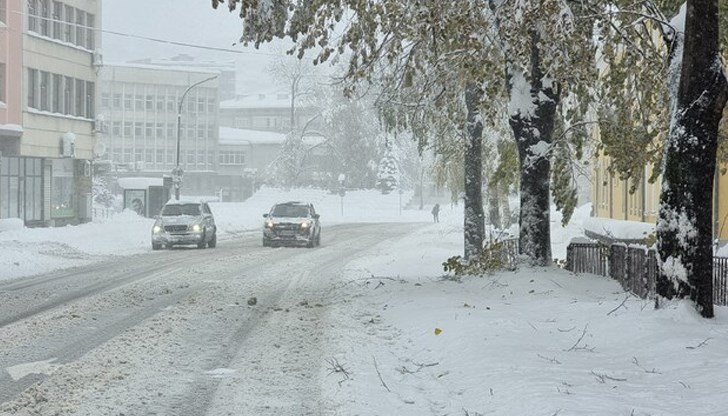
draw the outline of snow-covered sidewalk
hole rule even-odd
[[[397,242],[398,247],[369,254],[347,267],[347,298],[331,316],[338,317],[331,343],[331,362],[340,364],[346,374],[331,367],[329,394],[337,399],[337,414],[368,415],[561,415],[645,416],[650,415],[725,415],[728,401],[724,391],[727,380],[728,308],[717,307],[715,320],[701,319],[688,302],[676,303],[662,310],[654,310],[651,302],[625,294],[617,283],[607,278],[575,274],[553,268],[528,268],[458,281],[445,279],[439,264],[459,249],[459,230],[440,224],[422,228],[420,232]]]

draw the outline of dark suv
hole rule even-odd
[[[265,219],[263,233],[263,246],[284,245],[304,245],[310,248],[320,244],[321,232],[319,217],[312,204],[295,201],[280,203],[273,206],[269,213],[263,214]]]
[[[153,227],[151,238],[153,250],[157,250],[165,246],[169,248],[175,245],[195,245],[199,248],[216,247],[216,227],[213,215],[207,203],[195,201],[185,201],[171,200],[164,205]]]

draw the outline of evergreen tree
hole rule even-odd
[[[384,194],[388,194],[399,187],[399,176],[400,178],[398,163],[392,150],[392,146],[388,141],[385,145],[385,153],[379,164],[377,178],[376,188],[380,190]]]

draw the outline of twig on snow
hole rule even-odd
[[[706,339],[699,343],[698,345],[694,346],[687,346],[686,349],[696,349],[704,346],[708,344],[706,343],[713,338],[706,338]]]
[[[388,392],[391,392],[390,388],[388,387],[384,381],[380,371],[379,371],[376,359],[373,355],[373,358],[374,366],[380,380],[380,381],[384,387]]]
[[[402,374],[414,374],[420,372],[423,368],[436,366],[439,365],[439,362],[430,363],[424,364],[426,363],[417,363],[413,361],[412,363],[418,368],[414,371],[410,370],[405,366],[402,366],[402,368],[397,370]]]
[[[579,347],[579,345],[587,333],[588,324],[586,324],[582,331],[581,335],[580,336],[574,345],[565,351],[569,351],[584,350],[591,352],[593,352],[595,348],[593,347],[589,347],[588,344],[584,344],[584,346]]]
[[[625,308],[626,309],[627,309],[625,305],[626,301],[629,299],[630,295],[628,292],[624,300],[616,307],[606,314],[608,316],[619,309],[624,306]]]
[[[606,374],[602,374],[596,373],[593,371],[591,371],[591,374],[594,375],[597,380],[598,381],[603,384],[608,380],[613,381],[618,381],[622,382],[628,380],[625,378],[618,378],[610,376]]]
[[[662,374],[654,368],[652,370],[648,370],[639,364],[639,362],[637,358],[633,356],[633,360],[632,361],[636,366],[644,371],[644,372],[654,374]]]
[[[341,373],[343,377],[338,383],[340,386],[344,381],[349,380],[349,373],[342,364],[340,364],[336,358],[331,358],[324,360],[329,364],[330,368],[330,372],[327,374],[330,375],[336,373]]]
[[[562,363],[555,358],[556,357],[550,358],[546,357],[540,354],[537,354],[538,357],[549,362],[556,364],[560,364]]]

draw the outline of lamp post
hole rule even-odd
[[[173,183],[175,188],[175,199],[179,201],[180,195],[180,189],[182,180],[183,172],[180,166],[180,155],[181,123],[181,115],[184,99],[191,89],[203,83],[217,78],[218,74],[213,76],[199,81],[189,86],[184,92],[180,98],[178,103],[177,120],[176,149],[176,165],[172,172]]]

